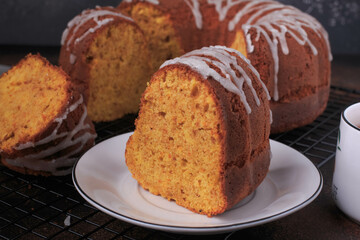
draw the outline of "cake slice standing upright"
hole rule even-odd
[[[170,200],[197,213],[213,216],[224,212],[253,192],[266,176],[270,161],[270,150],[269,137],[271,116],[267,89],[261,81],[258,73],[240,53],[233,49],[218,46],[207,47],[187,53],[181,57],[165,62],[152,78],[142,97],[140,110],[135,131],[128,141],[125,156],[127,165],[132,175],[144,189]]]

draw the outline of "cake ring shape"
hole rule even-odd
[[[166,60],[204,46],[217,45],[222,45],[233,48],[241,52],[259,72],[271,95],[271,107],[274,117],[271,133],[277,133],[287,131],[311,123],[324,111],[328,100],[330,84],[330,63],[332,56],[327,32],[315,18],[291,6],[285,5],[275,1],[221,0],[123,0],[117,8],[134,20],[144,32],[149,44],[152,60],[156,68]]]
[[[233,48],[241,52],[259,72],[270,93],[274,120],[270,133],[284,132],[311,123],[324,111],[329,96],[331,51],[327,32],[315,18],[293,7],[274,1],[224,0],[123,0],[116,9],[100,7],[85,11],[70,21],[63,35],[59,63],[72,78],[77,83],[82,87],[91,117],[94,121],[110,121],[121,117],[127,113],[137,113],[140,96],[152,74],[167,60],[204,46],[221,45]]]

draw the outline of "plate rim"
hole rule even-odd
[[[302,155],[317,171],[320,180],[314,193],[302,202],[294,206],[271,216],[245,222],[225,225],[206,227],[199,227],[177,226],[154,223],[143,220],[130,217],[110,209],[108,207],[104,206],[93,199],[82,189],[76,178],[76,170],[79,162],[87,152],[75,162],[72,171],[72,179],[76,189],[87,202],[97,209],[113,217],[127,222],[136,225],[158,230],[178,233],[199,234],[204,234],[205,232],[212,233],[228,232],[234,230],[238,230],[271,222],[291,214],[303,208],[315,200],[320,193],[323,187],[323,176],[319,168],[308,158],[304,154],[293,148],[285,144],[269,138],[271,145],[271,142],[278,144],[295,151]],[[113,140],[116,138],[124,137],[124,135],[130,135],[134,132],[127,132],[104,140],[93,146],[103,145],[102,144],[107,141]],[[87,151],[90,151],[92,148]]]

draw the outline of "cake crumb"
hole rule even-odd
[[[71,216],[69,215],[65,218],[64,223],[65,226],[70,226],[71,225],[70,220]]]

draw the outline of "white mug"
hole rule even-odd
[[[337,206],[347,215],[358,223],[360,223],[360,103],[356,103],[345,109],[341,116],[336,152],[335,167],[334,171],[332,189],[333,197]]]

